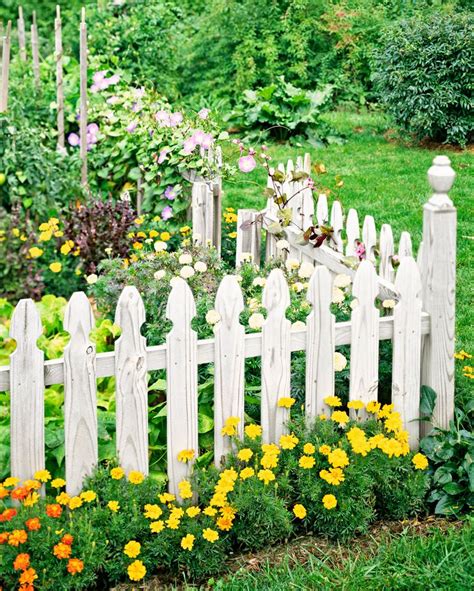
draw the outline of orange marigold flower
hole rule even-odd
[[[68,562],[67,569],[70,574],[73,575],[80,573],[81,573],[84,567],[84,564],[82,560],[75,558],[71,558]]]
[[[54,556],[55,556],[59,559],[65,559],[70,557],[72,551],[70,546],[61,542],[54,546],[53,551]]]
[[[16,487],[11,493],[11,498],[17,500],[22,500],[26,498],[28,496],[29,492],[27,488],[25,487]]]
[[[21,575],[19,579],[20,586],[21,585],[22,585],[21,589],[24,589],[28,587],[23,587],[23,585],[33,585],[34,582],[38,577],[34,568],[27,568]]]
[[[11,509],[5,509],[0,516],[0,522],[10,521],[14,517],[15,517],[17,513],[16,509],[15,509],[9,508]]]
[[[16,570],[20,570],[25,571],[30,565],[30,557],[28,553],[21,553],[17,555],[13,564],[13,568]]]
[[[26,521],[25,524],[28,530],[31,531],[35,531],[40,529],[41,528],[41,524],[39,518],[35,517],[36,518],[31,518]]]
[[[66,534],[62,537],[61,542],[64,544],[71,546],[73,542],[74,539],[72,535],[70,534]]]
[[[7,490],[4,486],[0,485],[0,500],[4,498],[8,497],[9,493],[8,488]]]
[[[0,533],[0,545],[3,544],[5,544],[8,540],[9,536],[9,532],[4,532]]]
[[[46,513],[49,517],[58,518],[61,516],[63,510],[60,504],[51,504],[46,506]]]
[[[21,544],[26,542],[28,538],[27,532],[24,530],[13,530],[13,531],[9,536],[8,540],[8,544],[12,546],[18,546]]]
[[[233,522],[233,518],[226,516],[222,516],[217,520],[216,524],[218,528],[224,531],[228,531],[232,528]]]

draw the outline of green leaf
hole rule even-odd
[[[430,387],[426,385],[422,385],[420,393],[421,396],[420,401],[420,410],[421,414],[430,417],[432,416],[435,406],[437,395],[435,391]]]
[[[202,434],[207,433],[212,430],[214,426],[214,422],[213,418],[205,414],[199,412],[198,417],[198,430],[199,434]]]

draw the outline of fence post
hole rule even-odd
[[[87,177],[88,175],[87,164],[87,82],[87,27],[85,17],[85,8],[82,8],[81,14],[80,33],[80,156],[82,161],[81,174],[81,181],[84,186],[87,186]]]
[[[449,158],[445,156],[435,156],[432,167],[428,171],[428,181],[434,193],[424,206],[422,266],[421,264],[423,310],[431,315],[431,328],[423,343],[422,364],[422,384],[429,386],[438,394],[433,416],[433,425],[446,429],[454,413],[454,350],[455,316],[456,248],[456,236],[457,214],[456,209],[448,195],[454,181],[455,173],[451,167]],[[422,429],[426,432],[426,423],[422,424]]]
[[[238,212],[236,249],[236,268],[240,267],[243,262],[250,261],[259,267],[260,263],[260,256],[261,236],[262,222],[260,213],[254,210],[248,209],[239,209]]]
[[[25,24],[22,5],[18,9],[18,17],[17,22],[18,40],[20,57],[22,61],[26,61],[27,57],[26,51],[25,28]]]
[[[194,182],[192,186],[192,214],[193,236],[193,243],[207,247],[213,245],[214,231],[214,195],[206,182]]]

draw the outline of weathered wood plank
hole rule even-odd
[[[86,186],[88,182],[87,155],[87,128],[88,110],[87,87],[88,65],[87,30],[85,15],[85,8],[83,7],[81,12],[80,35],[80,119],[79,123],[80,131],[80,155],[82,163],[81,170],[81,183]]]
[[[63,76],[63,57],[62,34],[62,25],[60,7],[56,6],[55,33],[55,48],[56,70],[56,98],[58,143],[58,148],[63,149],[65,145],[64,122],[64,99]]]
[[[343,253],[343,242],[342,238],[343,222],[343,216],[341,204],[338,200],[334,200],[332,205],[331,212],[330,224],[333,229],[333,233],[331,242],[336,251]]]
[[[194,182],[192,188],[192,211],[193,233],[193,243],[199,245],[206,246],[210,246],[214,244],[214,196],[207,183],[203,182]]]
[[[392,263],[392,258],[394,254],[394,242],[392,229],[389,224],[383,224],[381,229],[380,238],[380,262],[379,275],[388,281],[393,282],[394,276],[394,269]]]
[[[236,253],[236,268],[240,267],[243,262],[247,261],[251,261],[258,266],[260,265],[261,234],[262,224],[260,212],[249,209],[238,209]]]
[[[358,214],[355,209],[351,208],[348,213],[346,221],[346,234],[347,238],[346,251],[346,256],[354,256],[356,248],[356,241],[360,239],[360,234]]]
[[[413,249],[412,248],[412,243],[411,236],[409,232],[402,232],[400,237],[398,255],[400,258],[406,256],[412,256]]]
[[[363,242],[365,246],[366,252],[366,257],[369,261],[374,263],[376,258],[375,255],[375,249],[377,242],[377,236],[374,217],[370,215],[366,215],[364,219],[362,234],[363,238]]]

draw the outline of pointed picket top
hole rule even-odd
[[[297,158],[296,163],[296,170],[299,171],[304,171],[304,167],[303,158],[300,154]]]
[[[318,197],[316,212],[317,222],[319,226],[323,225],[327,225],[329,219],[328,216],[328,204],[327,195],[321,192]]]
[[[363,238],[363,242],[365,246],[366,252],[366,256],[369,261],[374,262],[375,260],[375,254],[374,250],[376,246],[377,241],[377,237],[375,221],[372,215],[367,215],[364,219],[362,234]]]
[[[288,159],[286,169],[287,175],[291,176],[291,173],[293,173],[295,169],[294,166],[293,160],[292,159]]]
[[[373,264],[366,260],[362,260],[356,272],[353,283],[352,293],[354,297],[370,305],[374,306],[375,299],[379,290],[378,288],[377,275]]]
[[[12,315],[9,335],[16,341],[16,348],[10,357],[10,427],[11,439],[10,444],[11,474],[23,480],[30,479],[35,472],[45,467],[44,432],[44,355],[37,345],[37,341],[43,332],[39,313],[32,299],[21,299],[17,305]]]
[[[417,299],[421,297],[421,291],[422,287],[420,273],[416,262],[412,256],[406,256],[401,261],[395,282],[396,289],[400,296],[400,300],[407,299]]]
[[[134,333],[145,323],[145,309],[142,298],[140,294],[135,286],[126,286],[122,291],[117,304],[115,319],[115,323],[121,327],[121,338],[128,332]]]
[[[305,172],[309,175],[311,175],[311,158],[309,153],[305,153],[304,157],[303,168],[304,172]]]
[[[263,305],[267,310],[269,314],[274,313],[280,313],[288,308],[290,304],[290,294],[287,282],[281,269],[273,269],[269,275],[262,295],[262,301]]]
[[[356,240],[360,239],[360,234],[358,214],[355,209],[351,208],[348,213],[346,224],[346,233],[347,237],[346,254],[348,256],[354,256],[356,248]]]
[[[392,263],[392,258],[394,254],[394,242],[392,229],[389,224],[383,224],[381,228],[380,237],[380,264],[379,273],[382,278],[392,282],[394,275],[394,269]]]
[[[343,219],[342,207],[340,201],[336,200],[332,203],[330,223],[333,229],[332,242],[336,251],[343,252],[343,243],[342,239]]]
[[[398,255],[399,257],[412,256],[412,242],[410,233],[406,231],[403,231],[400,237]]]
[[[74,292],[65,308],[63,327],[71,336],[80,331],[88,337],[94,326],[94,318],[92,308],[89,300],[84,292]]]
[[[242,292],[238,281],[235,275],[226,275],[222,280],[217,291],[215,303],[215,308],[220,316],[220,321],[216,328],[218,331],[221,324],[230,328],[235,322],[239,323],[239,317],[244,308],[244,302]]]
[[[325,266],[318,266],[311,277],[306,300],[312,305],[312,310],[306,319],[307,331],[306,368],[306,418],[313,418],[327,410],[324,403],[324,398],[334,394],[334,362],[335,340],[335,317],[330,310],[332,298],[332,279],[331,274]]]

